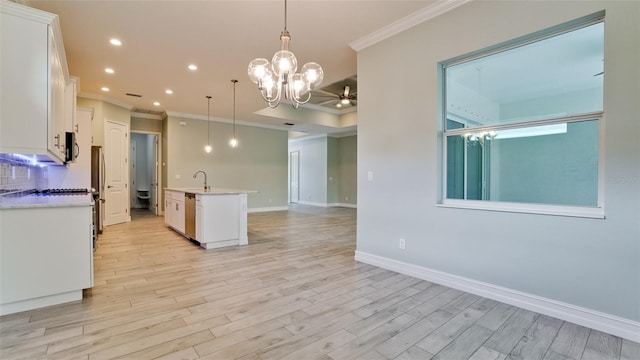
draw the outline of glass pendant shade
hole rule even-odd
[[[275,53],[272,60],[272,66],[274,74],[278,77],[295,73],[297,70],[297,60],[295,56],[292,52],[286,50],[282,50]]]
[[[205,145],[204,149],[206,153],[211,153],[212,151],[212,146],[208,144],[206,145]]]
[[[304,64],[301,70],[301,73],[305,82],[307,82],[311,91],[317,86],[322,83],[324,77],[324,73],[322,67],[318,64],[314,62],[311,62]]]
[[[263,79],[268,73],[271,66],[268,60],[264,58],[256,58],[250,62],[248,69],[248,74],[250,79],[260,87]]]

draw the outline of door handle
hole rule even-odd
[[[114,186],[108,185],[107,188],[109,189],[113,187]]]

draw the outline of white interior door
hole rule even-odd
[[[137,158],[137,154],[136,149],[137,145],[136,141],[130,141],[130,157],[129,155],[130,162],[130,175],[129,198],[131,208],[138,208],[137,198],[137,194],[136,190],[137,188],[136,184],[137,176],[136,166]]]
[[[158,196],[158,190],[159,168],[159,156],[158,158],[159,150],[159,139],[158,135],[154,135],[151,139],[154,144],[152,148],[154,149],[152,156],[153,167],[150,191],[151,195],[150,204],[150,209],[155,215],[159,215]]]
[[[129,142],[129,130],[128,125],[107,121],[105,127],[105,138],[106,186],[105,219],[104,224],[106,226],[130,221],[129,208]]]
[[[290,153],[290,203],[297,203],[299,200],[299,151],[294,151]]]

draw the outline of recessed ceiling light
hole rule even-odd
[[[168,89],[164,91],[166,92],[164,93],[169,94],[173,94],[173,91],[169,89]]]
[[[121,46],[122,44],[122,43],[119,39],[113,38],[111,40],[110,38],[110,43],[115,46]]]
[[[152,104],[155,106],[160,106],[160,102],[156,101]]]
[[[110,74],[114,74],[114,70],[111,68],[105,68],[105,72]]]
[[[336,106],[337,107],[339,108],[343,106],[342,105],[341,103],[337,103]]]
[[[110,89],[107,87],[103,87],[100,89],[104,92],[109,92]]]
[[[197,65],[193,64],[189,64],[191,65],[188,65],[188,69],[194,71],[198,69]]]

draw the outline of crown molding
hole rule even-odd
[[[357,52],[382,41],[415,26],[428,20],[436,17],[466,3],[473,0],[439,0],[434,3],[384,27],[350,43],[349,46]]]
[[[161,115],[145,113],[137,112],[131,112],[131,117],[156,120],[163,120],[163,118]]]
[[[240,120],[236,120],[236,125],[240,125],[244,126],[262,128],[284,131],[289,131],[288,127],[266,124],[262,124],[253,122],[249,122]],[[206,116],[195,114],[167,111],[167,117],[174,117],[207,121],[208,119]],[[215,122],[230,124],[234,121],[225,118],[215,117],[211,117],[209,120]]]
[[[87,92],[79,92],[77,97],[99,100],[121,107],[130,111],[135,107],[130,104],[108,96]]]

